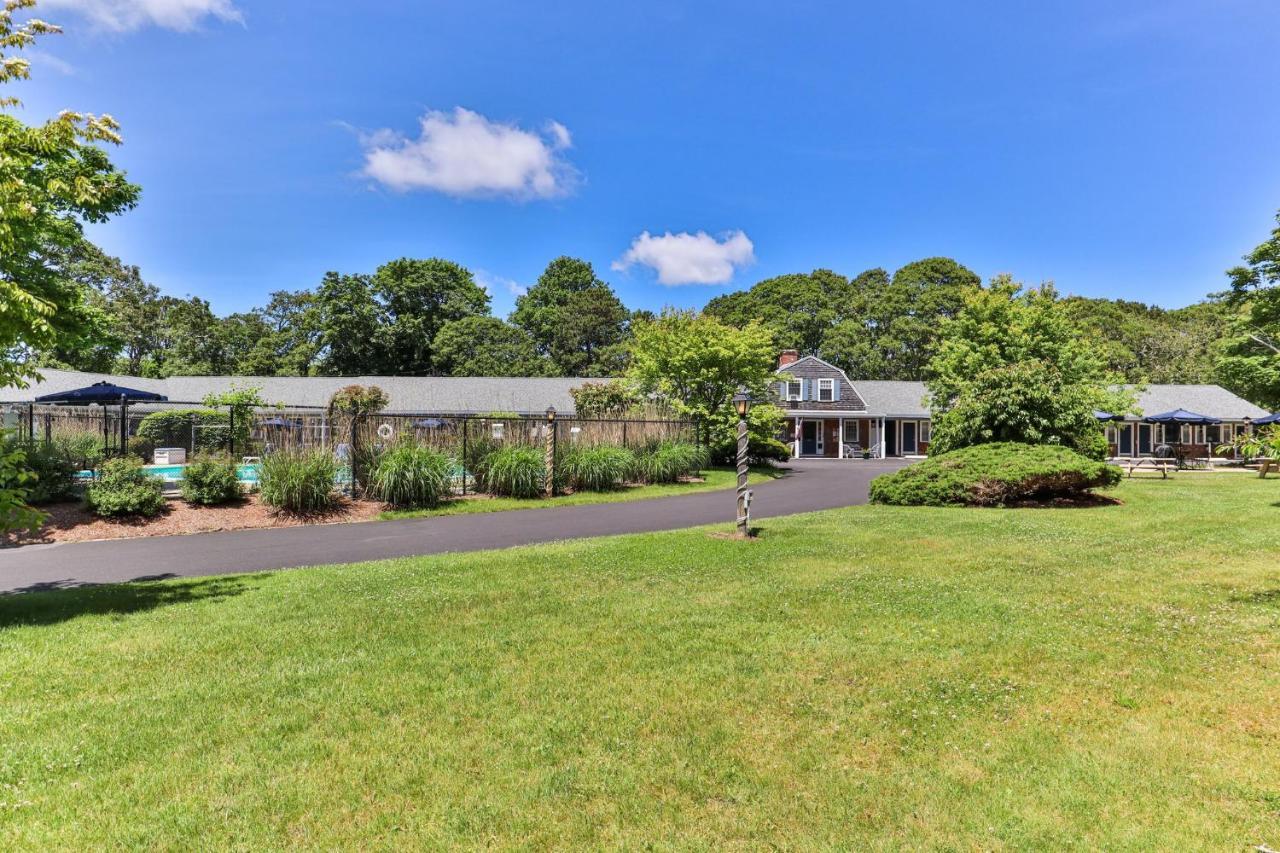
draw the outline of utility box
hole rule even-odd
[[[176,448],[156,448],[153,455],[153,463],[157,465],[174,465],[186,463],[186,452],[185,448],[178,447]]]

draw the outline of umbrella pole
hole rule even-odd
[[[128,404],[127,397],[122,395],[121,400],[121,456],[127,455],[128,441]]]

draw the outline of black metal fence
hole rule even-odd
[[[545,447],[549,439],[561,450],[604,445],[635,449],[670,441],[698,442],[699,432],[692,421],[675,419],[546,417],[496,413],[468,415],[388,411],[351,419],[318,407],[284,406],[237,413],[232,407],[208,407],[198,403],[168,402],[115,406],[78,406],[20,403],[0,403],[4,426],[16,430],[21,441],[60,445],[81,458],[84,467],[92,467],[96,459],[125,454],[134,455],[151,464],[161,448],[181,448],[189,458],[202,453],[227,453],[239,457],[258,457],[277,452],[330,450],[340,457],[349,456],[353,448],[376,452],[403,441],[430,447],[457,459],[464,471],[497,446]]]

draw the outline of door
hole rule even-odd
[[[1150,424],[1138,424],[1138,450],[1139,454],[1150,454],[1152,451],[1152,434],[1153,426]]]
[[[897,426],[898,422],[894,420],[885,420],[885,456],[898,456],[897,439]]]
[[[906,455],[914,455],[917,451],[917,423],[913,421],[902,422],[902,452]]]
[[[819,422],[811,420],[806,420],[802,422],[801,455],[817,455],[818,451],[819,427]]]
[[[1133,455],[1133,425],[1124,425],[1119,428],[1118,443],[1118,455],[1122,457],[1128,457]]]

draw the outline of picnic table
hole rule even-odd
[[[1135,470],[1146,470],[1159,471],[1163,479],[1167,478],[1169,473],[1178,469],[1177,461],[1172,459],[1152,457],[1140,457],[1121,462],[1121,467],[1126,469],[1130,478],[1132,478]]]

